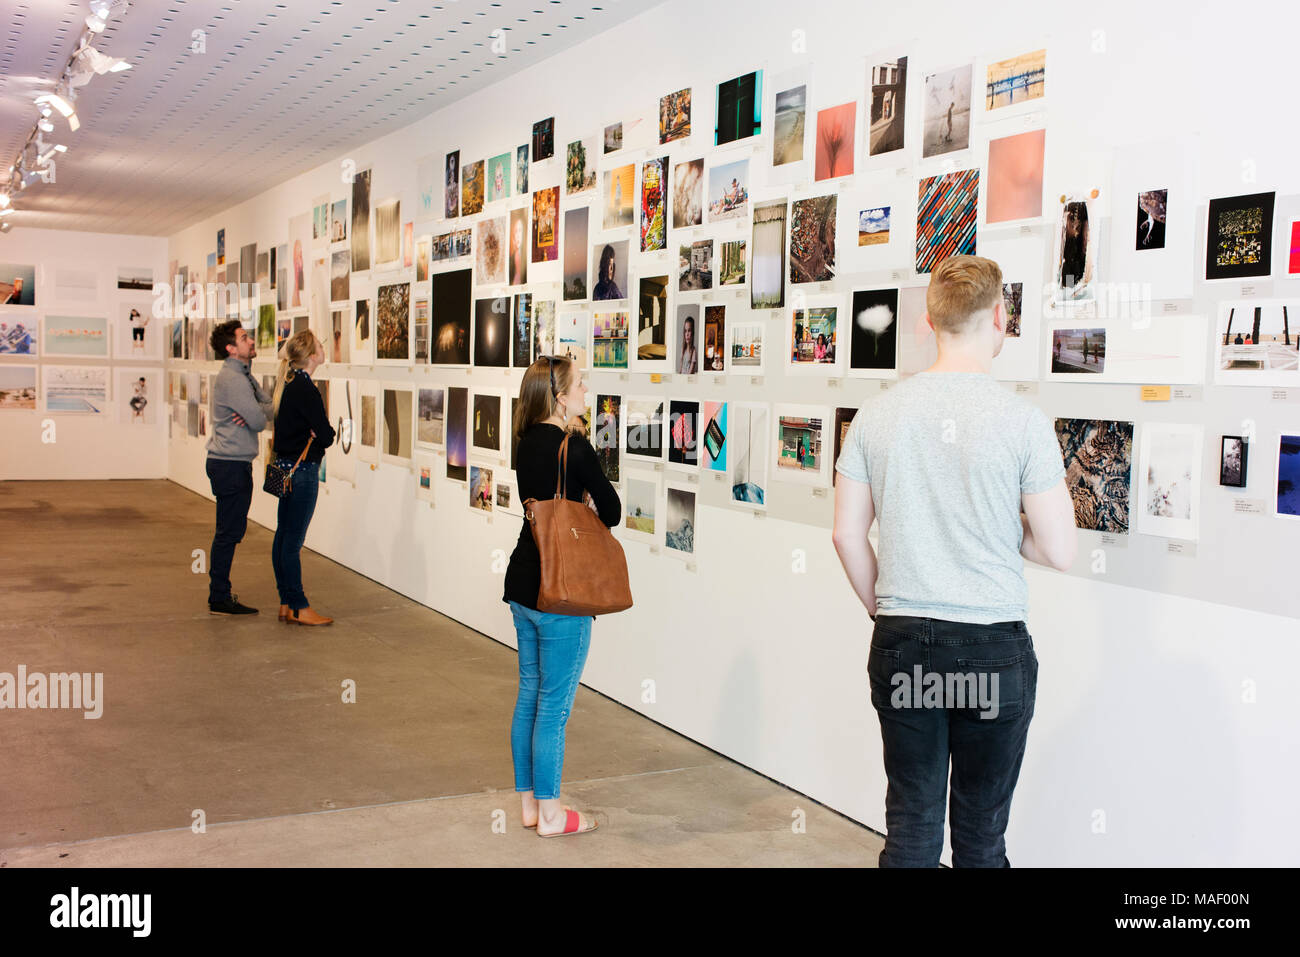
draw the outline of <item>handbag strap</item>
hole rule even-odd
[[[292,468],[287,475],[291,477],[304,460],[314,438],[312,435]]]
[[[568,446],[571,433],[566,433],[557,454],[557,484],[554,499],[561,499],[565,497],[565,488],[567,477],[567,460]]]

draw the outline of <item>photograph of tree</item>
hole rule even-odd
[[[377,346],[376,359],[409,360],[411,356],[409,338],[410,282],[379,286],[377,290]]]

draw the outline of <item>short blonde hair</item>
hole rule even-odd
[[[952,335],[960,335],[966,332],[973,313],[992,307],[1002,296],[1002,273],[997,263],[987,258],[958,254],[942,261],[933,269],[926,297],[927,308],[931,322],[936,331]]]

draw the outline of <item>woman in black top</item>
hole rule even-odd
[[[335,432],[329,423],[323,400],[310,376],[324,360],[324,346],[309,329],[292,336],[284,346],[274,393],[274,412],[273,452],[278,465],[286,470],[292,469],[305,448],[307,454],[292,475],[291,489],[279,501],[277,526],[272,547],[272,561],[280,597],[280,620],[303,625],[329,625],[333,619],[322,616],[311,609],[303,590],[300,554],[317,499],[319,484],[319,466],[326,448],[334,442]]]
[[[541,612],[536,607],[541,575],[541,559],[526,518],[507,570],[503,600],[510,604],[516,628],[519,657],[519,688],[510,735],[517,793],[521,793],[524,826],[537,828],[541,837],[583,833],[597,828],[594,818],[566,808],[559,799],[565,729],[588,651],[593,618]],[[621,520],[621,505],[618,494],[601,470],[596,453],[581,431],[581,414],[586,408],[586,386],[576,365],[567,358],[543,357],[529,367],[521,385],[516,431],[519,442],[516,468],[520,501],[553,499],[559,479],[558,452],[567,433],[569,440],[564,492],[568,499],[581,502],[586,494],[604,525],[612,527]]]

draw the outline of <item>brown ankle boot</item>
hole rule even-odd
[[[290,610],[288,622],[304,625],[319,626],[328,625],[332,623],[333,619],[319,615],[309,607],[298,610]]]

